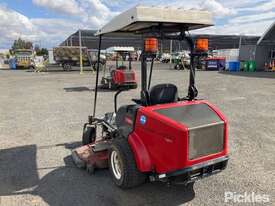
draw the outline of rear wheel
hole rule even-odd
[[[67,62],[65,63],[63,63],[63,70],[66,71],[70,71],[72,68],[71,64]]]
[[[145,182],[146,176],[144,173],[142,173],[137,169],[133,154],[131,149],[126,139],[120,138],[116,140],[115,140],[112,145],[110,149],[109,156],[109,169],[114,182],[118,186],[122,188],[129,188],[137,186]]]

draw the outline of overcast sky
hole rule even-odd
[[[215,0],[173,0],[169,1],[155,0],[140,1],[136,0],[0,0],[0,48],[9,48],[14,39],[20,37],[40,44],[44,47],[50,48],[57,45],[69,35],[79,29],[97,29],[117,14],[125,10],[138,4],[182,7],[188,9],[193,8],[209,10],[215,15],[215,26],[197,32],[200,33],[223,34],[239,34],[260,35],[272,24],[275,19],[275,0],[233,0],[229,1]]]

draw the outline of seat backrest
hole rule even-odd
[[[178,90],[176,86],[172,84],[159,84],[152,87],[149,92],[149,97],[150,105],[162,104],[176,102],[178,98]]]
[[[117,70],[126,70],[128,68],[126,66],[122,65],[118,67]]]

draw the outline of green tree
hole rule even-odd
[[[41,54],[44,56],[47,55],[48,57],[48,50],[46,48],[42,48],[41,50]]]
[[[29,41],[26,41],[20,38],[16,39],[18,40],[15,40],[11,48],[12,50],[23,49],[32,49],[33,47],[33,43]]]
[[[34,49],[36,53],[37,56],[47,56],[48,54],[48,50],[45,48],[41,48],[37,45],[35,45],[35,49]]]

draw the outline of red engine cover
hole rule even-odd
[[[219,110],[211,104],[203,100],[199,101],[185,101],[176,103],[159,105],[140,108],[137,115],[134,132],[130,134],[128,140],[135,157],[138,169],[143,172],[154,171],[160,174],[174,171],[213,159],[228,155],[228,143],[227,120]],[[188,141],[189,129],[187,125],[162,115],[158,114],[155,110],[169,108],[181,107],[187,105],[193,105],[195,104],[205,104],[209,106],[210,110],[218,116],[224,123],[224,133],[223,148],[221,152],[200,157],[192,160],[188,159]]]
[[[118,85],[121,85],[127,83],[136,83],[136,75],[134,71],[132,70],[114,70],[112,76],[113,82]]]

